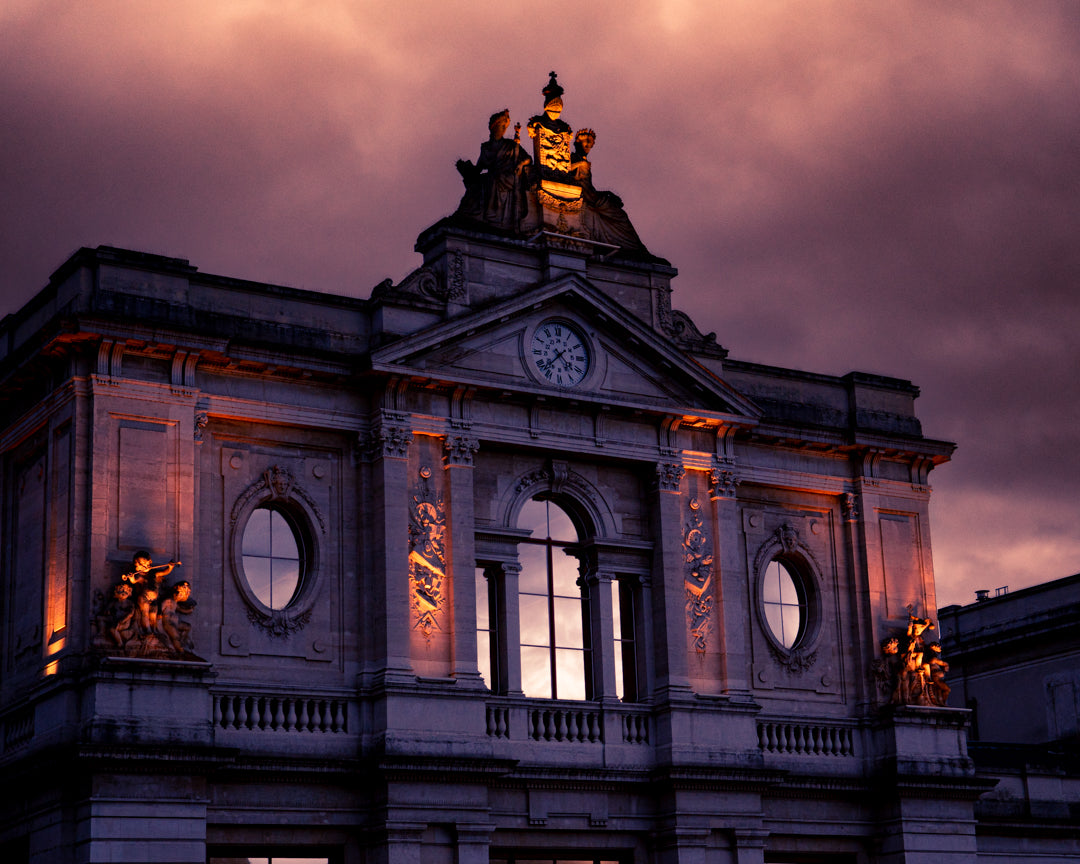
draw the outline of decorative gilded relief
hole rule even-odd
[[[439,622],[445,603],[446,574],[445,519],[445,505],[443,497],[431,489],[431,469],[426,466],[420,469],[420,480],[414,488],[409,528],[410,546],[409,558],[410,604],[415,628],[420,630],[429,641],[433,632],[441,628]]]
[[[685,528],[683,545],[685,558],[684,581],[686,593],[686,611],[688,628],[698,652],[705,652],[712,627],[712,613],[714,593],[713,586],[714,562],[712,547],[699,511],[701,505],[696,498],[690,501],[690,516]]]

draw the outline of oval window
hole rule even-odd
[[[285,514],[273,507],[260,506],[252,512],[245,526],[242,539],[242,565],[245,579],[252,593],[266,607],[275,611],[284,609],[296,598],[303,581],[302,539],[299,532]]]
[[[807,607],[806,592],[802,579],[797,572],[780,560],[773,560],[768,565],[763,576],[762,589],[762,598],[766,622],[773,637],[784,649],[791,650],[799,643],[805,632],[807,620]]]

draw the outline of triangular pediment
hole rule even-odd
[[[759,416],[759,408],[581,277],[565,276],[472,313],[459,316],[380,348],[371,355],[373,371],[416,379],[425,379],[475,388],[548,396],[629,408],[719,417],[732,415],[747,419]]]

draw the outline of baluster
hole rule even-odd
[[[247,726],[248,712],[248,701],[247,697],[238,697],[237,729],[243,728]]]
[[[222,708],[221,704],[222,698],[220,695],[215,695],[213,703],[213,725],[218,728],[222,723]]]
[[[277,698],[273,700],[274,707],[271,727],[275,732],[282,729],[285,721],[284,708],[284,698]]]
[[[296,705],[296,701],[293,697],[287,699],[288,708],[285,720],[285,730],[290,731],[295,730],[297,725]]]
[[[297,731],[303,732],[308,730],[309,717],[308,712],[308,700],[304,699],[299,699],[300,713],[297,722]]]
[[[225,696],[226,704],[224,723],[224,728],[235,728],[234,724],[235,720],[234,703],[234,697],[230,696]]]

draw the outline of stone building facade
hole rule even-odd
[[[759,864],[763,862],[974,862],[977,856],[974,801],[988,789],[966,753],[967,710],[902,699],[878,646],[936,608],[928,513],[928,474],[954,447],[922,435],[911,382],[857,373],[837,377],[737,361],[671,305],[673,267],[643,247],[615,196],[594,189],[580,152],[542,173],[533,168],[567,141],[548,87],[533,154],[507,148],[499,115],[479,162],[461,168],[467,191],[457,212],[420,235],[421,268],[360,300],[199,273],[188,261],[102,247],[76,252],[33,300],[0,325],[0,477],[2,481],[0,843],[4,861],[214,862],[293,859],[341,864],[568,862]]]

